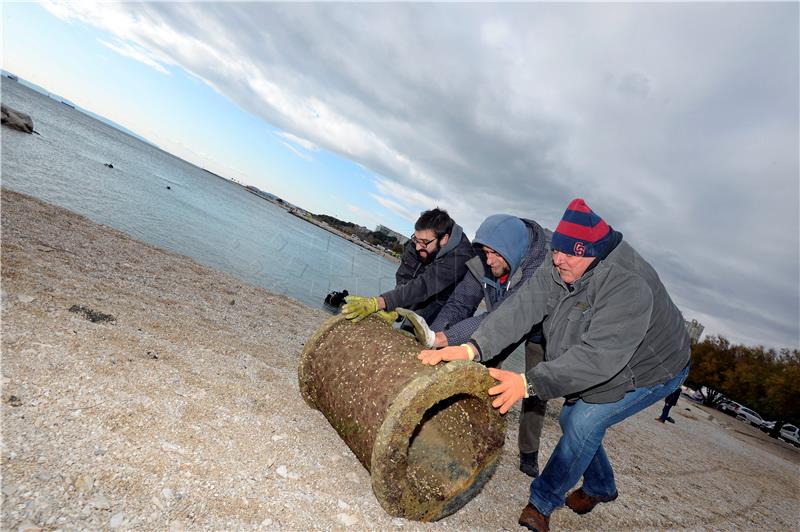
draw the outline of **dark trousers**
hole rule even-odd
[[[536,397],[523,399],[520,420],[518,442],[520,452],[527,453],[538,452],[540,441],[546,410],[547,401]],[[540,345],[533,343],[526,343],[525,350],[525,354],[526,372],[544,360],[544,350]]]

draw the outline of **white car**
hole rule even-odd
[[[800,429],[794,425],[788,424],[784,424],[780,431],[780,439],[784,440],[796,446],[800,446]]]
[[[733,401],[728,400],[724,400],[719,403],[718,408],[722,412],[731,416],[735,416],[738,412],[739,408],[741,408],[741,405]]]
[[[750,423],[752,426],[759,427],[765,422],[759,414],[752,410],[741,405],[737,412],[736,419]]]

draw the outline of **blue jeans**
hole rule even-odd
[[[611,497],[617,493],[612,467],[601,444],[607,429],[653,404],[663,399],[681,385],[688,375],[689,366],[669,381],[650,387],[637,388],[625,394],[623,398],[613,403],[593,404],[580,400],[571,404],[564,404],[559,418],[563,434],[542,472],[531,484],[529,502],[544,515],[549,515],[558,507],[564,504],[567,491],[583,476],[583,491],[589,495],[604,498]]]

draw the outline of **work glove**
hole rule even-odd
[[[493,408],[499,408],[499,413],[504,414],[517,402],[523,399],[527,395],[524,375],[510,371],[493,368],[489,368],[490,376],[500,382],[495,386],[489,388],[488,394],[492,396],[497,396],[492,403]]]
[[[424,319],[413,311],[407,309],[399,308],[395,310],[398,315],[403,317],[411,323],[414,329],[415,336],[418,342],[427,348],[433,348],[435,341],[435,333],[430,328]]]
[[[398,319],[398,312],[394,311],[379,311],[374,314],[378,317],[390,325],[394,324]]]
[[[341,312],[345,317],[355,323],[360,321],[370,315],[379,311],[378,298],[374,297],[349,296],[345,298],[346,304],[342,307]]]

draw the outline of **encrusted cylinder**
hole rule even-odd
[[[300,359],[299,380],[301,394],[309,405],[321,411],[371,475],[373,491],[383,508],[391,515],[422,521],[436,520],[455,512],[475,496],[493,473],[501,453],[505,437],[506,421],[491,405],[487,391],[495,382],[481,364],[461,360],[431,367],[421,364],[417,358],[421,346],[414,340],[398,332],[374,316],[355,324],[338,316],[326,321],[307,342]]]

